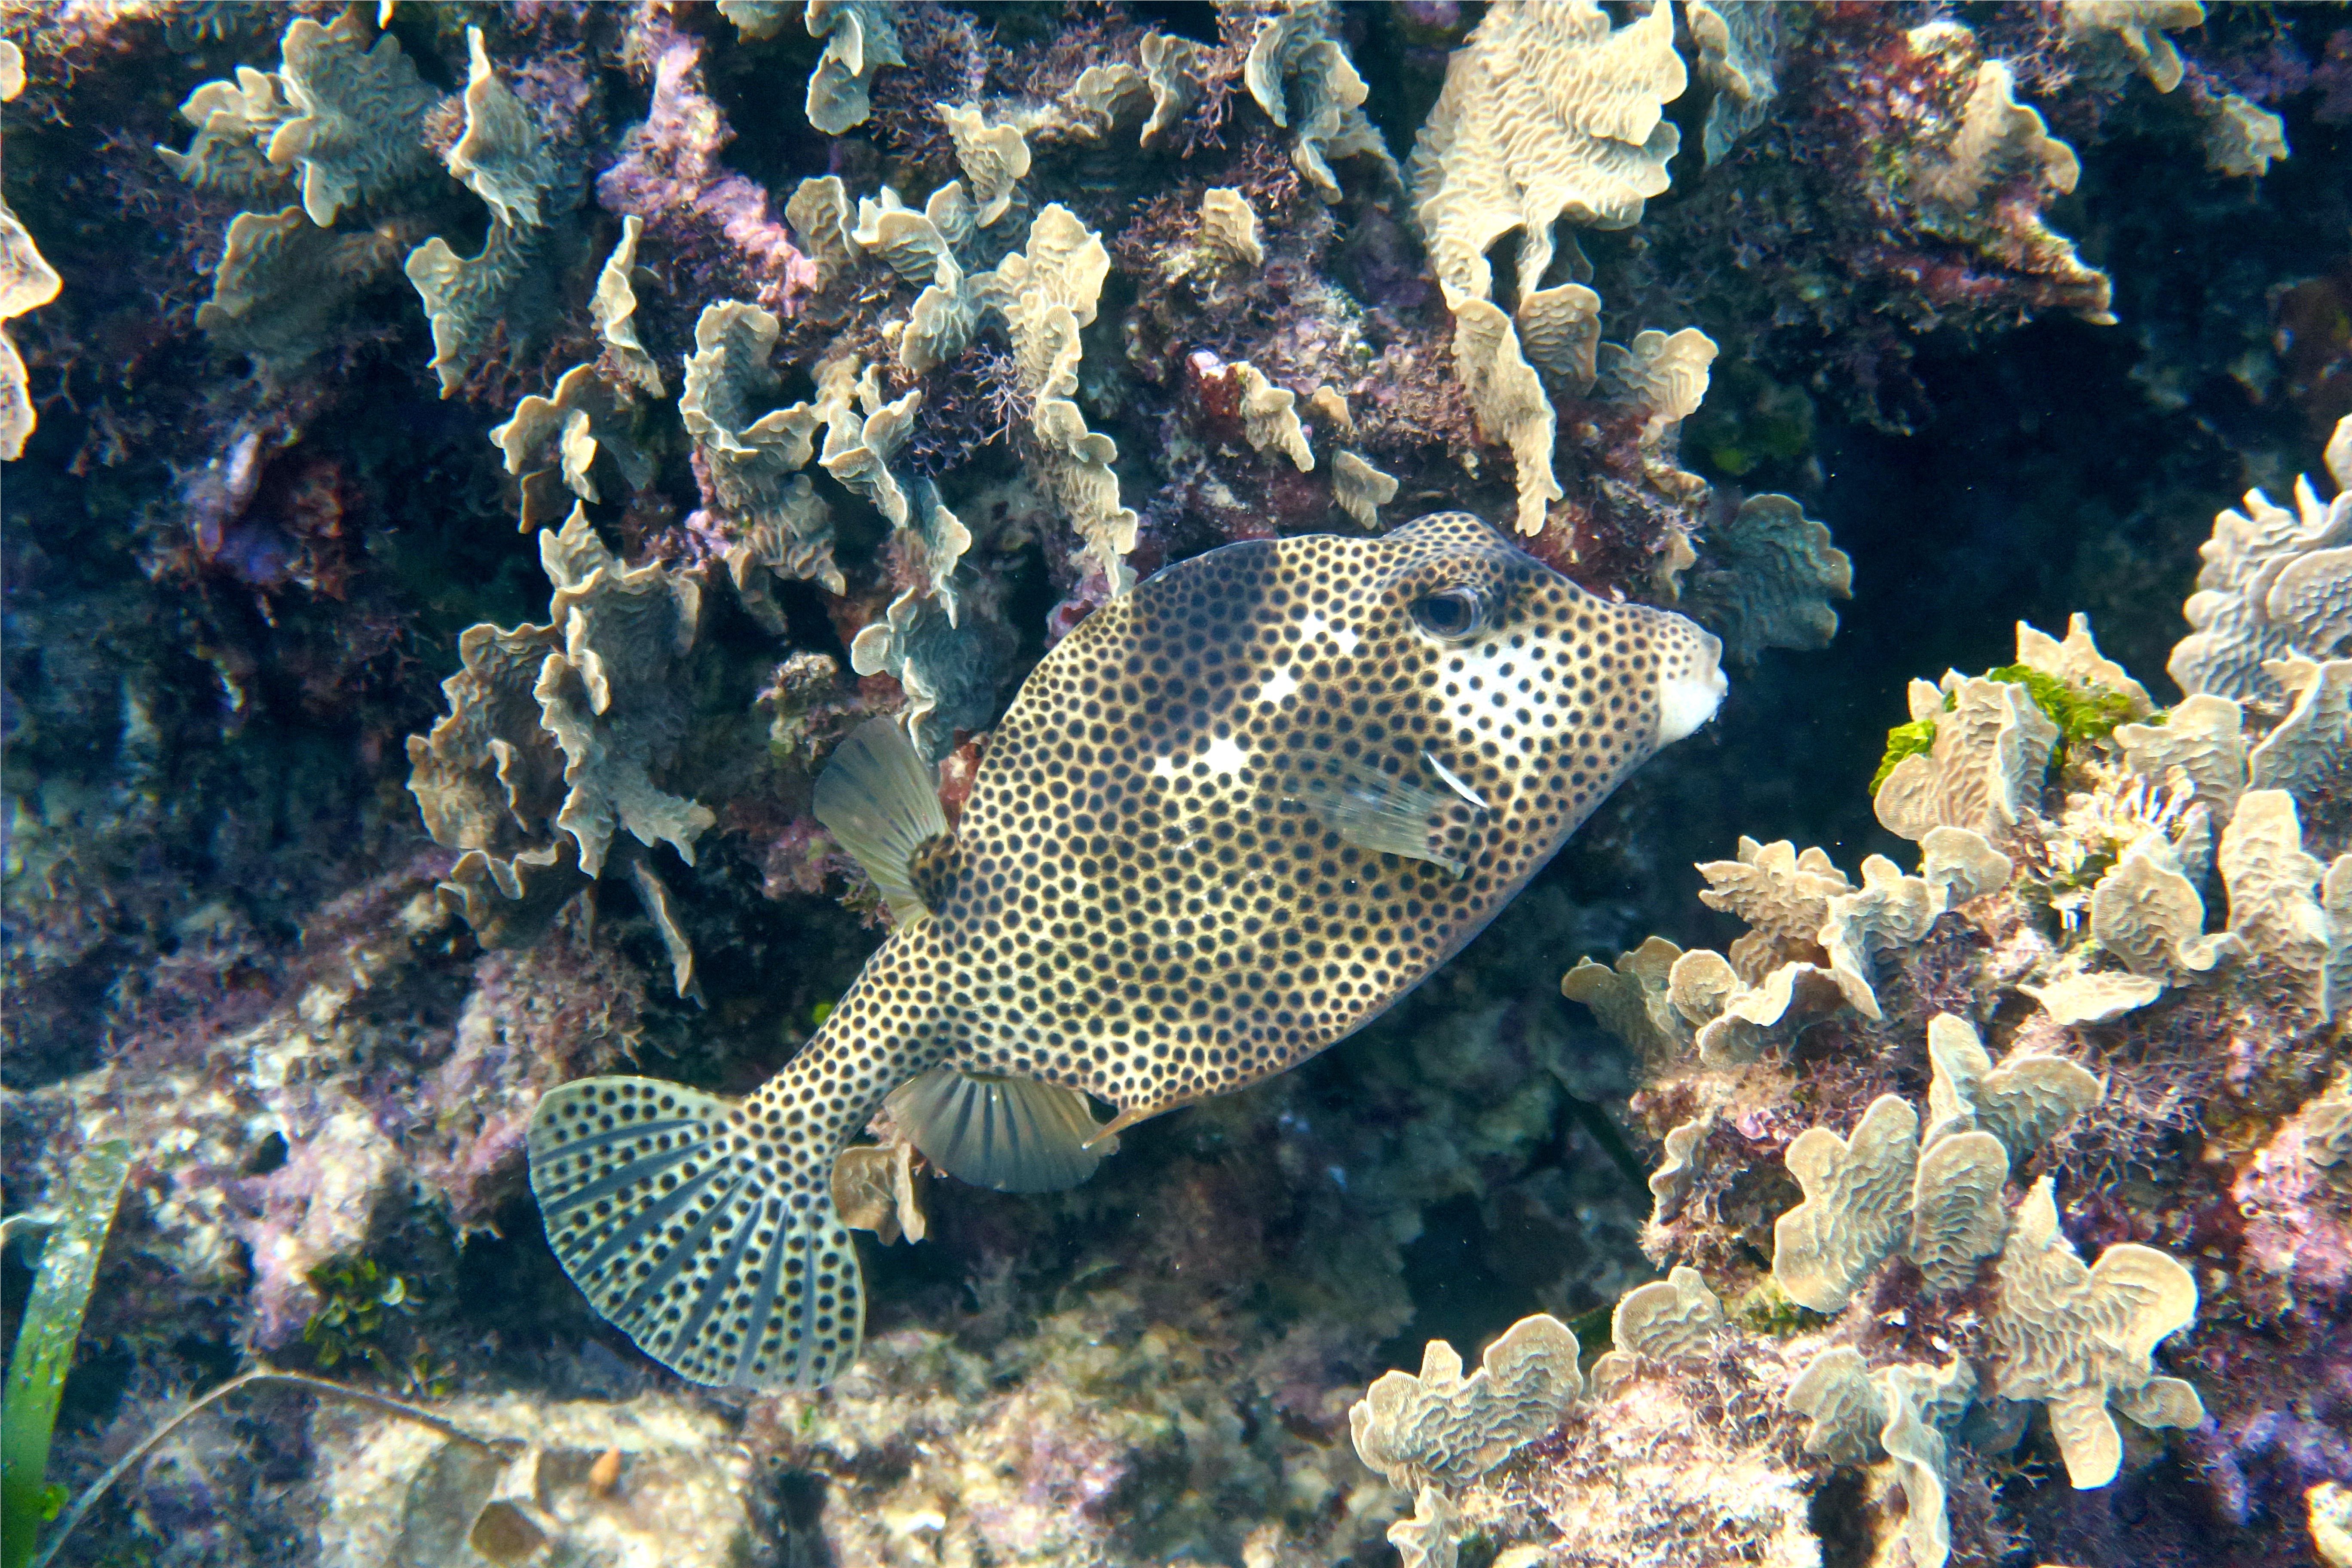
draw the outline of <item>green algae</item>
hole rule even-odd
[[[2067,748],[2084,741],[2104,739],[2121,724],[2132,721],[2133,711],[2129,699],[2099,687],[2077,688],[2048,673],[2022,665],[2011,665],[1987,671],[1986,679],[2024,686],[2038,708],[2059,728],[2060,737],[2053,760],[2061,762]]]
[[[2060,730],[2049,765],[2063,766],[2070,747],[2089,741],[2106,739],[2118,725],[2134,720],[2131,700],[2101,687],[2077,687],[2046,672],[2021,664],[1996,668],[1986,672],[1982,679],[2024,687],[2035,705]],[[1887,731],[1884,752],[1868,787],[1874,797],[1895,768],[1907,757],[1930,752],[1937,735],[1937,721],[1930,717],[1895,726]],[[1956,695],[1947,692],[1941,704],[1947,712],[1956,708]],[[2167,715],[2158,714],[2144,721],[2161,724]]]
[[[1927,752],[1933,746],[1937,731],[1936,721],[1931,719],[1912,721],[1888,730],[1884,754],[1870,782],[1869,792],[1874,797],[1899,763],[1911,756]]]

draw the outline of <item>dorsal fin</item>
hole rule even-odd
[[[918,847],[949,832],[931,773],[895,720],[880,716],[862,725],[838,744],[814,786],[814,814],[829,833],[856,859],[877,884],[897,920],[903,924],[929,914],[909,870]]]
[[[1116,1138],[1105,1140],[1084,1093],[1029,1079],[976,1075],[941,1065],[919,1075],[891,1093],[887,1104],[928,1161],[964,1182],[1004,1192],[1032,1193],[1061,1190],[1082,1184],[1117,1146]]]

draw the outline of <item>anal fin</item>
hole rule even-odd
[[[1061,1190],[1082,1184],[1117,1146],[1116,1138],[1105,1140],[1084,1093],[1028,1079],[970,1074],[944,1065],[927,1070],[893,1091],[886,1103],[927,1160],[962,1181],[1003,1192],[1032,1193]]]
[[[872,877],[896,918],[903,923],[929,913],[912,867],[922,846],[949,833],[931,773],[895,720],[879,716],[861,725],[838,744],[814,785],[813,810],[817,819]]]
[[[668,1083],[633,1078],[596,1078],[562,1085],[541,1098],[528,1132],[530,1181],[544,1216],[547,1238],[562,1265],[599,1312],[627,1332],[646,1353],[696,1384],[773,1390],[817,1387],[846,1369],[857,1353],[863,1325],[863,1288],[855,1244],[829,1204],[795,1204],[783,1173],[742,1129],[734,1102]]]

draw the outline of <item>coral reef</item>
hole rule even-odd
[[[275,1394],[182,1429],[90,1516],[60,1561],[266,1563],[522,1554],[899,1563],[1859,1562],[2296,1563],[2349,1550],[2352,1002],[2352,425],[2345,191],[2352,31],[2330,6],[1546,3],[1036,6],[751,0],[446,6],[33,1],[0,19],[7,155],[0,216],[0,1163],[10,1216],[43,1208],[95,1141],[127,1138],[136,1157],[59,1413],[52,1476],[81,1485],[195,1393],[264,1362],[430,1401],[511,1454]],[[724,1096],[760,1082],[809,1038],[894,913],[813,815],[814,781],[843,738],[882,713],[911,727],[954,822],[1007,700],[1045,648],[1134,581],[1229,541],[1384,529],[1459,507],[1602,595],[1682,609],[1724,639],[1735,690],[1717,727],[1613,800],[1478,940],[1360,1037],[1284,1079],[1136,1129],[1072,1192],[1014,1197],[944,1180],[885,1111],[835,1173],[877,1303],[864,1361],[824,1393],[768,1400],[683,1389],[602,1325],[553,1265],[523,1177],[521,1132],[543,1093],[624,1063]],[[0,1319],[22,1310],[26,1274],[1,1260]]]
[[[1907,1500],[1899,1521],[1913,1563],[1943,1563],[1962,1538],[2063,1540],[2077,1525],[2008,1485],[1954,1489],[1958,1443],[1979,1475],[2000,1476],[2020,1438],[2053,1445],[2075,1489],[2165,1485],[2116,1423],[2188,1429],[2192,1451],[2212,1433],[2277,1418],[2296,1394],[2219,1373],[2270,1338],[2323,1348],[2342,1331],[2345,1274],[2326,1170],[2337,1118],[2325,1087],[2341,1039],[2332,973],[2352,932],[2325,901],[2352,873],[2336,802],[2344,747],[2278,773],[2304,788],[2250,788],[2240,708],[2200,693],[2168,713],[2098,648],[2079,616],[2063,642],[2020,624],[2016,666],[1913,686],[1911,723],[1895,729],[1875,795],[1880,820],[1927,851],[1916,893],[1891,863],[1868,864],[1859,893],[1822,851],[1743,842],[1738,861],[1702,866],[1708,901],[1749,923],[1728,958],[1654,939],[1610,969],[1587,962],[1562,984],[1651,1064],[1638,1104],[1664,1152],[1646,1246],[1654,1257],[1693,1259],[1762,1345],[1717,1351],[1744,1364],[1805,1368],[1780,1388],[1782,1408],[1811,1420],[1802,1452],[1842,1464],[1883,1453]],[[2208,1195],[2148,1212],[2086,1266],[2068,1232],[2115,1235],[2126,1165]],[[1874,1362],[1868,1347],[1816,1342],[1816,1313],[1836,1317],[1832,1336],[1866,1318],[1889,1350],[1951,1358],[1945,1371]],[[2231,1215],[2224,1267],[2197,1272],[2158,1246],[2207,1237],[2202,1203]],[[2209,934],[2198,884],[2213,875],[2227,891],[2228,928]],[[1785,1027],[1801,984],[1824,970],[1843,984],[1819,986],[1795,1033]],[[2187,1078],[2215,1097],[2188,1118],[2166,1100]],[[2208,559],[2223,558],[2246,520],[2223,512]],[[2305,744],[2273,707],[2262,746]],[[2201,629],[2182,644],[2186,669],[2223,639]],[[2156,1371],[2149,1353],[2168,1338],[2186,1379]],[[1996,1064],[1979,1026],[2003,1029],[2011,1044]],[[1758,1433],[1759,1458],[1787,1455],[1786,1437]],[[2305,850],[2306,812],[2331,863]],[[2046,1438],[2017,1405],[2047,1405]]]

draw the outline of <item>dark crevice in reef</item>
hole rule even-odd
[[[1476,1200],[1466,1196],[1448,1200],[1423,1211],[1423,1233],[1404,1249],[1404,1281],[1415,1312],[1404,1330],[1380,1347],[1374,1357],[1383,1365],[1418,1367],[1423,1345],[1430,1339],[1444,1339],[1458,1347],[1483,1346],[1511,1322],[1539,1309],[1533,1292],[1497,1275],[1487,1260],[1496,1245],[1517,1246],[1524,1238],[1489,1234]]]

